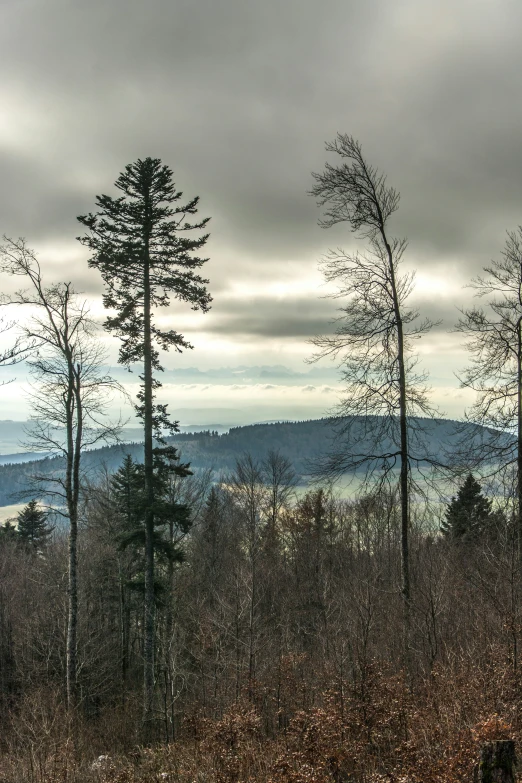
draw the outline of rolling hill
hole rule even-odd
[[[310,465],[322,455],[331,450],[335,433],[330,420],[324,419],[295,422],[281,422],[258,424],[231,428],[226,434],[208,430],[194,433],[180,433],[166,439],[178,448],[183,462],[189,462],[194,469],[212,468],[217,474],[232,469],[237,458],[245,453],[250,453],[255,459],[263,459],[270,450],[278,450],[292,461],[297,472],[303,476],[310,472]],[[20,462],[21,455],[17,455],[17,463],[0,465],[0,507],[16,502],[27,489],[32,474],[53,475],[63,470],[64,460],[56,457]],[[418,454],[429,454],[430,458],[443,461],[445,453],[455,448],[459,437],[456,431],[457,423],[449,420],[415,419],[414,426],[422,431],[423,446],[416,445]],[[118,469],[125,455],[130,454],[137,462],[142,460],[144,446],[140,443],[126,443],[84,452],[83,467],[88,479],[93,480],[103,472],[113,472]],[[488,437],[488,431],[470,424],[464,425],[470,438]],[[378,446],[386,451],[391,446],[384,438]],[[356,427],[363,427],[361,422],[355,426],[353,433],[355,441],[360,433]],[[348,453],[352,445],[348,441],[344,447]]]

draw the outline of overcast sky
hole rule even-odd
[[[472,294],[462,287],[502,250],[506,231],[522,223],[522,4],[517,0],[185,0],[1,0],[0,233],[24,237],[40,255],[49,280],[71,280],[90,297],[101,318],[99,274],[86,268],[86,251],[74,239],[82,231],[75,216],[95,209],[95,194],[114,193],[113,182],[126,164],[145,156],[159,157],[173,169],[177,185],[187,196],[200,195],[202,216],[211,216],[207,272],[214,300],[213,310],[203,317],[177,304],[168,312],[171,324],[190,338],[195,350],[165,358],[167,370],[195,367],[206,376],[169,376],[165,394],[172,409],[247,409],[252,419],[318,415],[334,403],[341,389],[330,367],[311,376],[303,360],[313,352],[306,339],[328,331],[337,304],[324,298],[317,262],[330,246],[353,247],[354,239],[346,228],[324,231],[317,226],[319,211],[307,192],[313,184],[311,171],[321,171],[328,157],[323,147],[338,131],[358,137],[368,160],[387,173],[389,183],[401,192],[401,206],[393,221],[393,232],[410,240],[405,263],[418,271],[414,301],[427,315],[444,321],[419,347],[440,408],[452,416],[462,412],[465,400],[453,373],[467,364],[459,336],[447,333]],[[25,418],[18,382],[0,390],[4,417]],[[294,376],[266,381],[256,366],[287,366]],[[207,371],[230,367],[218,380]],[[117,344],[107,341],[113,360]]]

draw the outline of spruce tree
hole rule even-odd
[[[481,485],[470,473],[447,507],[444,520],[441,525],[441,530],[446,536],[459,540],[469,540],[476,537],[486,531],[489,523],[494,515],[492,511],[492,503],[482,493]]]
[[[17,516],[17,530],[18,536],[27,548],[35,552],[41,552],[45,545],[54,528],[49,525],[47,520],[48,516],[46,512],[39,508],[37,500],[33,499],[21,510]]]
[[[133,460],[132,456],[127,454],[121,466],[111,478],[110,482],[112,501],[121,519],[121,530],[129,531],[139,523],[140,510],[143,506],[144,481],[143,476],[143,466]]]
[[[115,538],[122,557],[120,575],[121,625],[121,648],[122,680],[126,684],[130,658],[130,619],[135,600],[132,596],[143,597],[145,590],[144,555],[146,543],[145,526],[147,504],[143,464],[134,462],[131,456],[127,455],[122,465],[111,479],[111,504],[118,522]],[[175,539],[174,532],[182,537],[190,528],[192,522],[191,510],[187,505],[175,502],[172,498],[171,479],[175,477],[185,477],[191,474],[187,464],[180,464],[177,452],[173,448],[154,455],[154,518],[153,547],[155,562],[153,593],[156,608],[167,605],[167,626],[170,613],[171,597],[168,592],[175,564],[184,560],[184,553]]]
[[[162,450],[154,455],[154,527],[153,544],[155,554],[167,562],[178,562],[184,559],[183,553],[174,543],[170,534],[171,526],[182,533],[187,533],[191,525],[191,512],[189,506],[170,500],[169,489],[170,478],[176,476],[183,478],[191,474],[188,464],[180,464],[177,451],[173,448]],[[144,464],[134,462],[131,456],[127,455],[122,465],[111,479],[112,501],[121,519],[121,524],[117,537],[121,549],[130,550],[135,553],[144,551],[146,545],[145,524],[147,509],[147,496],[145,490]],[[143,565],[139,564],[128,585],[132,588],[143,591],[144,585]],[[156,577],[154,588],[157,594],[162,588],[162,580]]]
[[[93,252],[89,266],[99,269],[105,284],[104,305],[117,313],[107,318],[106,328],[121,338],[119,362],[127,367],[139,361],[143,368],[136,410],[144,425],[144,476],[146,503],[145,526],[144,663],[144,727],[152,719],[154,682],[154,517],[155,510],[153,437],[163,444],[163,430],[176,430],[176,425],[169,420],[165,405],[155,403],[155,391],[161,386],[155,374],[162,369],[159,359],[159,350],[168,350],[172,347],[179,351],[192,346],[177,330],[161,330],[153,320],[152,308],[169,306],[171,297],[189,303],[192,309],[205,312],[209,309],[211,298],[206,288],[207,281],[195,273],[207,260],[196,255],[209,238],[207,233],[191,239],[186,232],[205,229],[210,218],[189,222],[198,210],[198,197],[182,203],[182,192],[176,190],[172,177],[172,171],[158,159],[146,158],[127,165],[116,181],[115,186],[122,194],[118,199],[104,194],[97,197],[98,212],[77,217],[90,233],[77,239]]]

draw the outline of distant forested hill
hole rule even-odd
[[[180,450],[182,462],[188,462],[195,468],[212,468],[218,473],[232,469],[239,455],[249,452],[254,458],[263,459],[270,450],[278,450],[292,461],[297,472],[302,475],[308,473],[310,463],[331,449],[334,430],[328,419],[296,422],[283,422],[235,427],[225,434],[210,431],[177,434],[166,439]],[[19,499],[19,493],[27,490],[31,474],[48,475],[58,474],[65,468],[62,458],[47,458],[36,461],[0,466],[0,507],[15,502]],[[94,480],[104,472],[114,472],[120,465],[125,455],[130,454],[137,462],[143,459],[143,446],[140,442],[102,448],[84,453],[83,466],[88,479]],[[457,441],[456,422],[448,420],[437,420],[417,419],[415,424],[422,429],[426,452],[434,459],[443,459],[445,449],[451,451]],[[474,425],[466,425],[471,435],[481,430]],[[381,442],[383,450],[388,449],[389,444]],[[345,449],[351,449],[348,442]]]

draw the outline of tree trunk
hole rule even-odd
[[[175,571],[174,563],[171,558],[168,563],[168,581],[169,591],[165,616],[164,655],[164,667],[165,675],[164,686],[165,690],[164,705],[164,714],[166,742],[174,741],[175,735],[174,721],[175,717],[175,681],[176,675],[173,651],[174,631],[174,615]],[[169,523],[169,543],[174,547],[174,523],[172,518]]]
[[[516,766],[515,743],[511,740],[503,740],[488,743],[483,746],[481,751],[480,760],[475,772],[475,783],[516,783],[515,770]]]
[[[255,634],[256,592],[256,562],[254,557],[252,561],[252,566],[251,581],[250,585],[251,591],[249,607],[249,658],[248,679],[249,683],[248,688],[249,700],[253,701],[254,692],[255,670]]]
[[[0,718],[7,721],[7,717],[9,713],[10,700],[14,685],[15,663],[15,657],[13,647],[13,638],[11,621],[7,610],[4,592],[0,585]]]
[[[153,711],[154,681],[155,602],[154,589],[154,522],[153,425],[152,354],[151,338],[150,263],[147,240],[144,262],[144,364],[143,387],[144,421],[144,467],[145,489],[147,501],[145,516],[145,581],[144,604],[144,640],[143,644],[144,666],[143,720],[144,740],[150,739]]]
[[[121,682],[123,697],[125,700],[127,686],[129,659],[130,616],[130,613],[127,604],[127,600],[124,576],[123,577],[121,558],[118,558],[119,605],[119,618],[120,626],[119,630],[120,640],[121,676]]]
[[[76,704],[77,690],[77,630],[78,608],[78,585],[77,570],[78,566],[77,547],[77,518],[74,512],[69,517],[70,528],[69,533],[69,558],[68,581],[68,613],[66,659],[66,679],[67,701],[68,711],[72,710]]]
[[[518,556],[522,567],[522,323],[519,319],[517,333],[518,342],[517,349],[517,485],[516,489],[517,495],[517,531],[516,538],[518,550]]]
[[[401,553],[402,589],[404,620],[404,665],[409,677],[411,677],[410,643],[411,629],[411,594],[409,556],[409,489],[408,485],[409,461],[407,433],[407,422],[404,363],[402,340],[402,323],[400,329],[399,352],[400,390],[400,445],[401,459],[400,482],[401,508]]]
[[[401,525],[401,565],[403,609],[403,645],[404,667],[410,680],[411,678],[410,642],[411,628],[411,594],[409,556],[409,489],[408,485],[409,473],[409,458],[407,424],[406,374],[405,367],[403,323],[400,310],[398,293],[396,288],[394,262],[392,251],[383,230],[383,236],[387,252],[392,290],[397,332],[397,357],[399,373],[399,398],[400,452],[401,464],[400,475]]]
[[[68,389],[66,407],[66,416],[67,460],[65,486],[66,501],[69,520],[68,607],[66,654],[66,685],[67,707],[70,712],[77,704],[77,636],[78,614],[78,510],[81,431],[80,425],[82,412],[80,401],[80,368],[75,368],[70,351],[67,345],[68,373]]]

